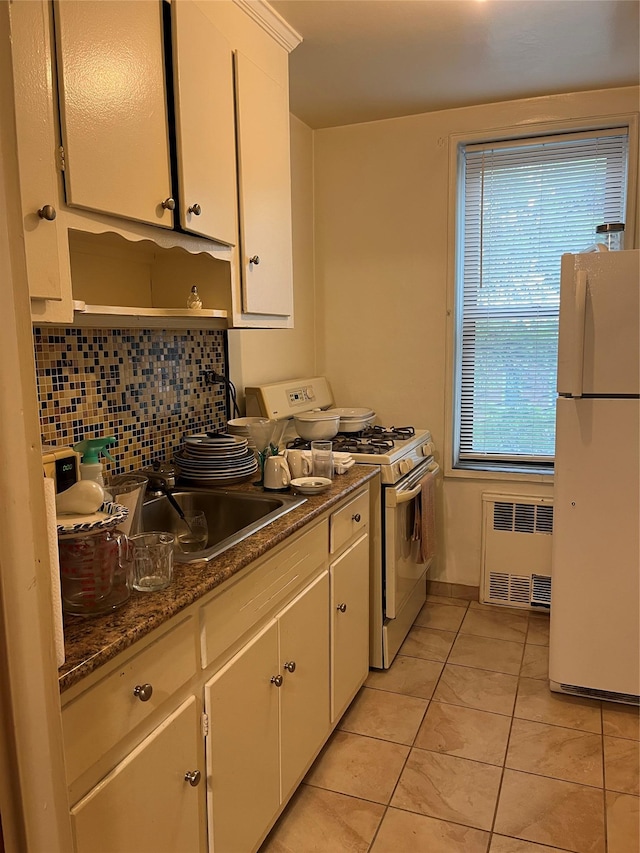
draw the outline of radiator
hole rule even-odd
[[[486,603],[529,609],[549,609],[551,604],[551,543],[553,527],[553,499],[549,497],[525,495],[506,495],[483,493],[483,518],[480,600]]]

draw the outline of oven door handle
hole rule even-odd
[[[398,492],[392,489],[389,497],[390,499],[388,503],[391,506],[397,506],[408,502],[414,499],[420,492],[422,488],[422,483],[425,478],[423,477],[416,486],[408,490]],[[437,474],[440,470],[439,466],[435,461],[429,464],[427,470],[428,474],[435,473]]]

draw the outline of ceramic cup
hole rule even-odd
[[[284,454],[289,467],[292,479],[295,479],[311,475],[312,469],[311,461],[302,449],[287,449]]]
[[[334,461],[331,441],[318,441],[311,441],[312,465],[312,473],[314,477],[324,477],[332,480],[334,476]]]
[[[264,470],[264,488],[267,490],[283,490],[289,487],[291,476],[287,462],[284,456],[278,455],[273,455],[266,458]]]
[[[174,535],[166,532],[147,532],[130,537],[131,552],[133,568],[133,587],[137,590],[143,592],[151,592],[166,588],[171,581],[173,570]]]

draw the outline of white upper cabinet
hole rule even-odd
[[[243,311],[249,314],[293,315],[290,151],[288,91],[238,50],[236,54],[236,101],[237,105],[238,169],[241,233],[241,262]]]
[[[62,138],[65,154],[65,183],[67,204],[172,228],[171,174],[169,149],[161,3],[106,0],[91,2],[84,0],[60,0],[55,4]]]
[[[222,34],[193,2],[183,0],[171,3],[176,137],[179,184],[179,211],[181,228],[230,245],[237,243],[237,204],[234,117],[233,64],[231,47]]]
[[[18,145],[17,150],[25,252],[30,294],[33,298],[54,300],[58,302],[62,299],[61,262],[59,251],[58,187],[57,180],[55,122],[52,88],[51,55],[49,32],[48,8],[39,3],[27,2],[9,4],[11,23],[13,75],[15,91],[15,120]],[[20,50],[21,45],[27,45],[30,50]]]
[[[14,80],[16,136],[25,252],[34,323],[85,322],[87,316],[129,318],[130,322],[149,316],[196,324],[213,320],[234,327],[293,327],[292,232],[288,80],[288,55],[301,39],[267,4],[231,0],[26,0],[11,4],[11,55]],[[197,282],[206,300],[202,315],[187,310],[184,285]],[[90,266],[100,274],[85,275]]]

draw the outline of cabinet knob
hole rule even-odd
[[[260,261],[259,255],[255,255],[249,258],[249,262],[250,264],[259,265]]]
[[[192,787],[196,787],[199,783],[201,779],[201,773],[198,769],[193,771],[190,771],[185,774],[184,778]]]
[[[175,210],[175,200],[171,197],[170,197],[161,202],[161,206],[163,209],[172,211]]]
[[[337,606],[337,610],[341,612],[341,613],[345,613],[347,609],[347,605],[346,603],[342,603],[338,605]]]
[[[352,520],[357,523],[359,523],[361,520],[361,515],[358,513],[357,513],[352,516]]]
[[[136,686],[133,691],[134,696],[140,699],[140,701],[144,702],[148,701],[151,697],[153,692],[153,688],[151,684],[145,683],[146,684]]]
[[[57,215],[56,209],[51,205],[45,205],[37,211],[39,217],[44,220],[51,221],[55,220]]]
[[[276,686],[277,688],[281,687],[283,683],[283,679],[282,675],[278,674],[279,675],[272,676],[270,680],[270,682]]]
[[[194,204],[188,208],[188,212],[198,216],[201,214],[201,206],[197,203]]]
[[[285,669],[290,673],[294,673],[296,669],[296,665],[295,661],[289,661],[284,664],[284,669]]]

